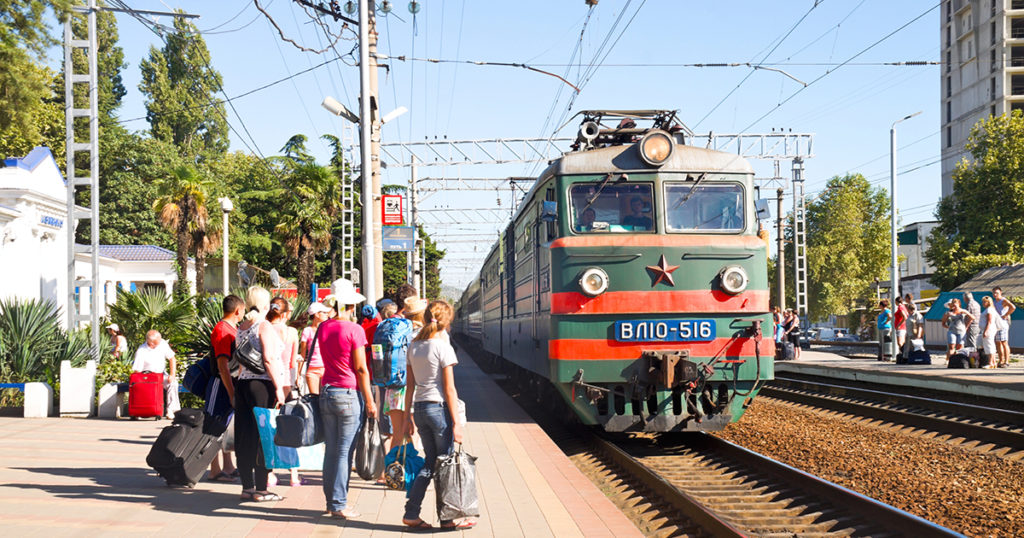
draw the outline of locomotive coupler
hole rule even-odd
[[[689,356],[689,350],[675,350],[673,351],[644,351],[642,357],[646,360],[649,378],[657,380],[658,384],[668,389],[674,389],[678,387],[691,388],[698,380],[699,376],[697,364],[688,360]]]

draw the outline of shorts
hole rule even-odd
[[[904,340],[906,337],[907,333],[906,329],[899,329],[895,332],[897,333],[897,338],[900,340]]]
[[[997,330],[994,339],[997,342],[1008,342],[1008,328],[1004,328]]]
[[[405,403],[406,387],[389,388],[383,388],[384,392],[381,409],[382,413],[386,413],[390,411],[405,411]]]
[[[983,337],[981,338],[982,348],[985,353],[991,357],[996,354],[996,347],[994,339],[992,336],[986,337],[988,338]]]
[[[951,331],[947,331],[947,344],[952,345],[963,345],[964,341],[964,334],[956,332]]]

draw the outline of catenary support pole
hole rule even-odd
[[[777,284],[777,305],[781,311],[785,309],[785,260],[783,231],[784,227],[783,202],[783,189],[779,188],[777,192],[777,249],[776,270],[777,276],[776,280]]]
[[[371,84],[370,77],[371,69],[369,49],[370,19],[372,8],[368,9],[371,0],[361,0],[359,4],[360,17],[359,23],[360,83],[360,143],[362,186],[362,254],[361,291],[373,303],[379,296],[376,279],[377,272],[376,261],[378,256],[374,236],[376,206],[373,187],[373,170],[371,140],[373,129]]]

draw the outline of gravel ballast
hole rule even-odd
[[[788,403],[759,397],[739,422],[716,435],[752,450],[969,536],[1024,536],[1024,464],[970,451],[938,440],[920,437],[858,423],[817,411],[800,409]]]

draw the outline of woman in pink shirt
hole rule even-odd
[[[364,329],[355,323],[355,305],[365,301],[365,297],[355,291],[351,281],[340,279],[332,284],[335,294],[324,298],[324,305],[333,310],[334,318],[323,322],[316,337],[316,345],[320,348],[324,366],[321,395],[319,399],[324,430],[325,452],[323,467],[323,488],[326,500],[326,509],[332,516],[347,519],[359,517],[359,513],[347,506],[347,493],[354,457],[353,442],[363,422],[364,415],[377,418],[377,409],[371,394],[365,349],[367,343]]]

